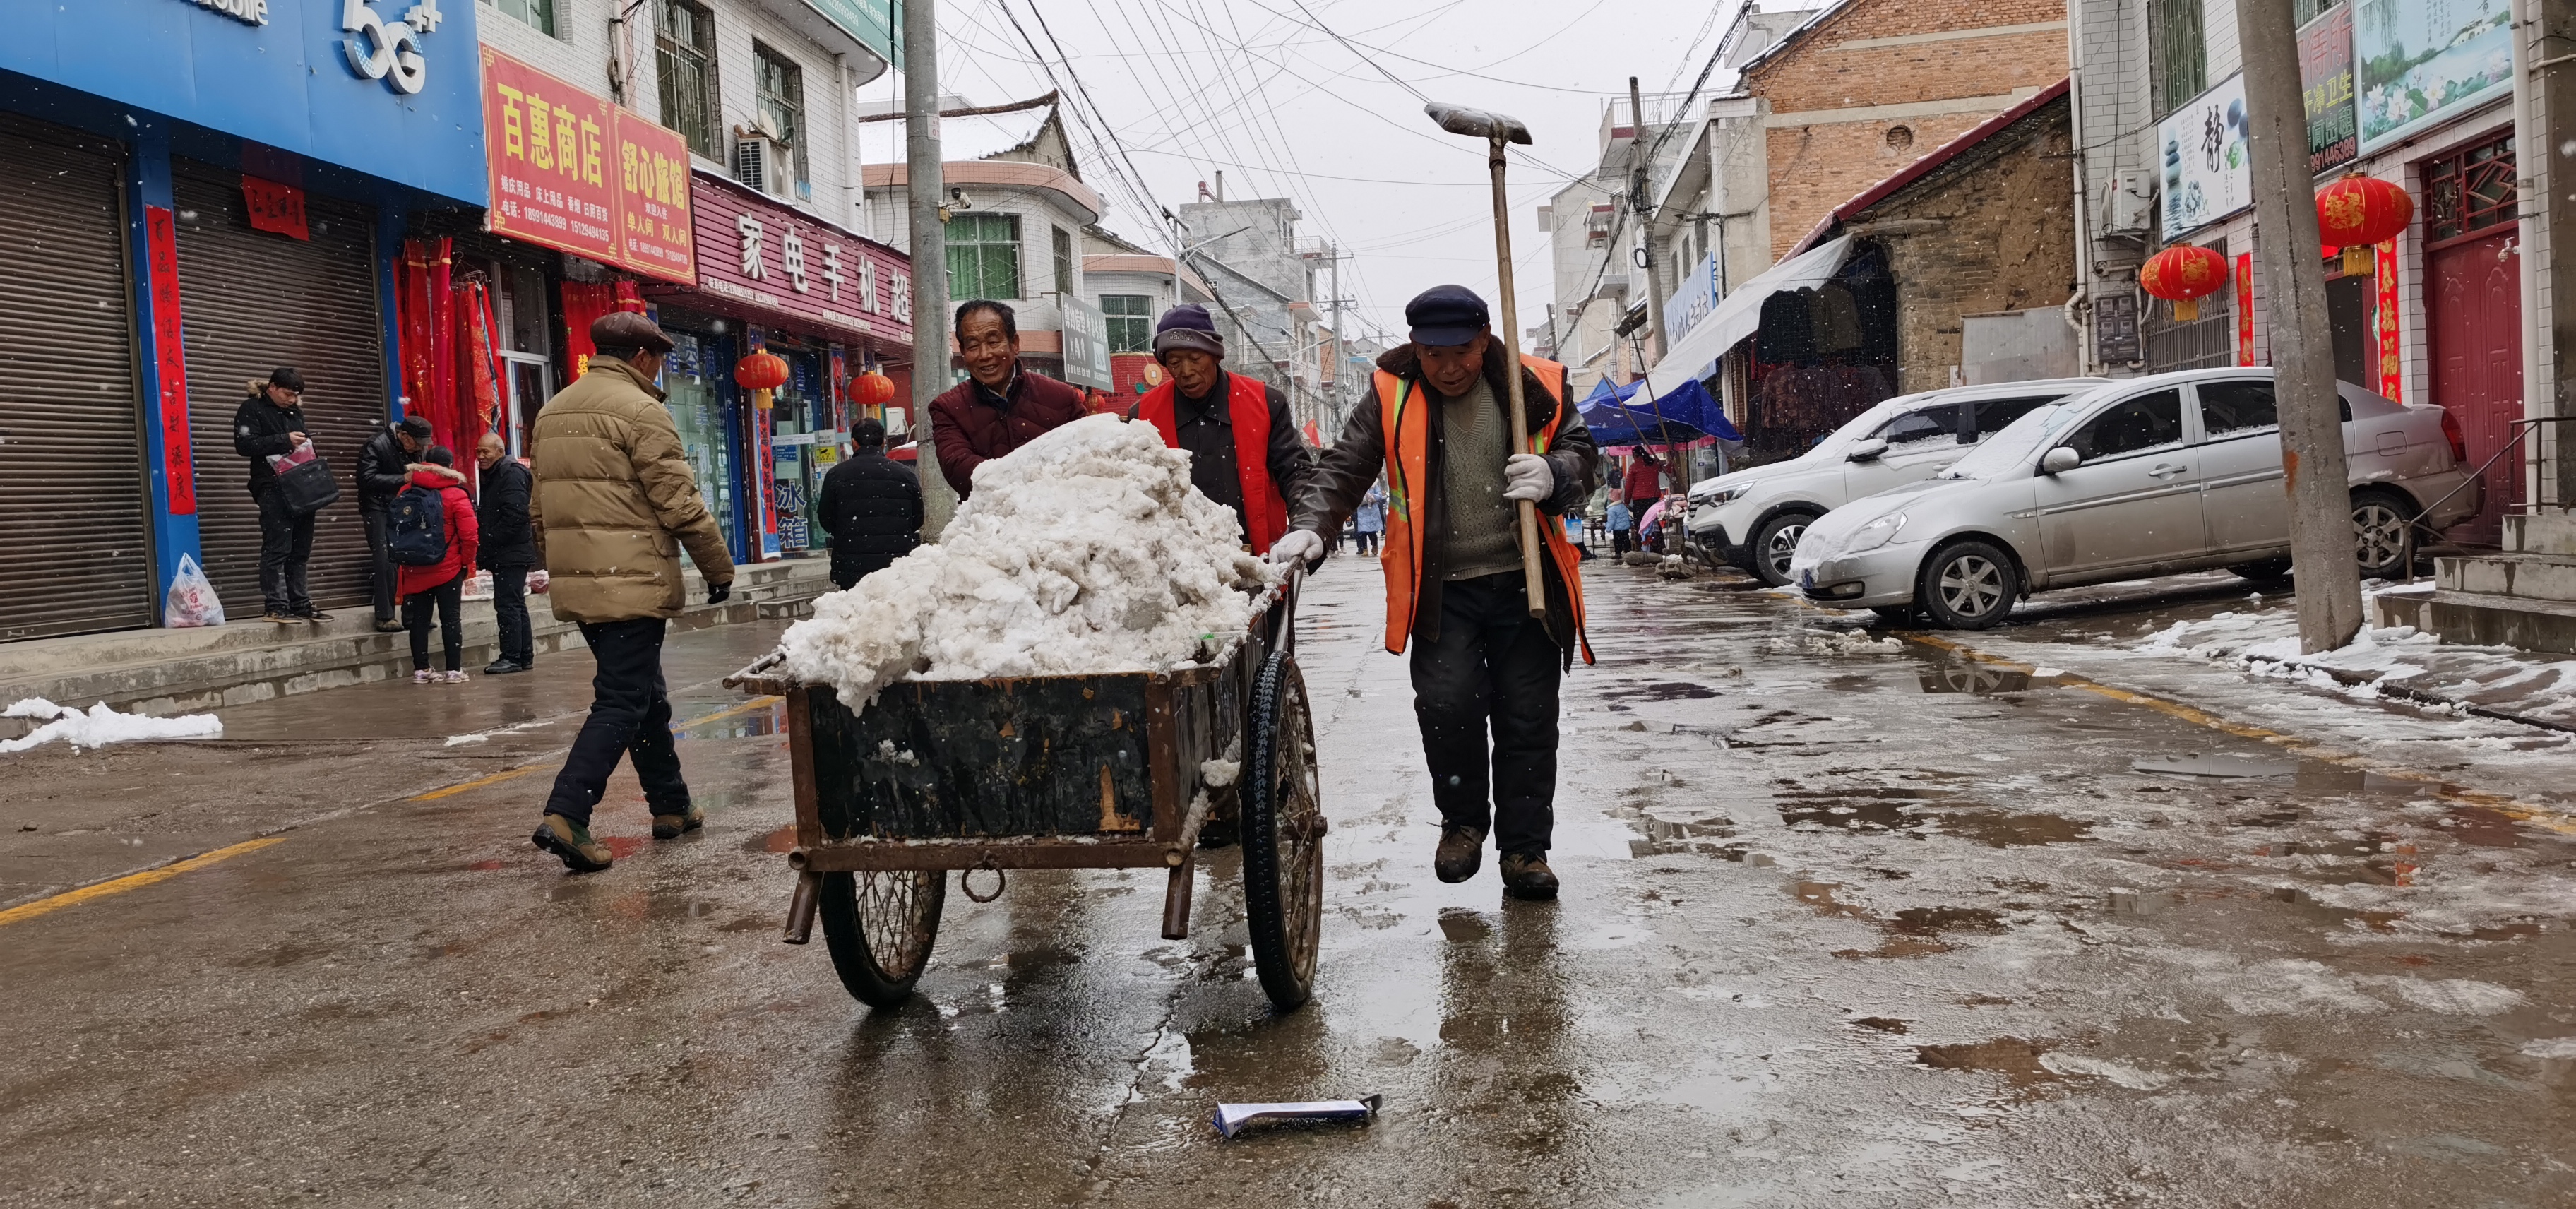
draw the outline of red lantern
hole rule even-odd
[[[871,370],[852,377],[850,385],[852,397],[855,403],[863,407],[881,407],[894,399],[895,388],[890,378],[881,373]]]
[[[2140,286],[2152,296],[2173,302],[2174,319],[2180,323],[2198,319],[2198,299],[2219,292],[2227,284],[2228,270],[2224,257],[2210,249],[2186,244],[2169,247],[2148,260],[2139,271]]]
[[[2414,207],[2410,196],[2398,184],[2358,173],[2348,173],[2319,191],[2316,201],[2322,243],[2342,247],[2345,274],[2356,276],[2370,275],[2374,264],[2373,247],[2401,235],[2411,221]]]
[[[740,387],[753,390],[773,390],[786,384],[789,378],[789,366],[784,359],[765,350],[757,350],[738,361],[734,371],[734,379]]]

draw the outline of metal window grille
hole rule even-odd
[[[1099,301],[1106,320],[1108,342],[1112,353],[1150,353],[1153,317],[1151,297],[1142,295],[1103,295]]]
[[[716,139],[718,106],[713,23],[709,10],[689,0],[660,0],[656,22],[656,57],[661,123],[682,135],[693,153],[711,159],[720,158]]]
[[[2157,117],[2165,116],[2208,88],[2206,43],[2201,0],[2151,0],[2149,13],[2152,64],[2151,75],[2155,91],[2152,101]]]
[[[2429,240],[2440,241],[2468,235],[2515,220],[2517,208],[2516,156],[2513,140],[2507,136],[2447,158],[2430,162],[2425,169],[2426,227]]]
[[[810,198],[811,190],[805,134],[805,117],[800,66],[764,45],[754,43],[755,95],[759,115],[790,151],[794,169],[796,197]]]

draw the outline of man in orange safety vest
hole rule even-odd
[[[1166,312],[1158,322],[1152,350],[1169,377],[1138,400],[1128,415],[1154,423],[1168,446],[1192,453],[1192,485],[1213,501],[1232,507],[1243,524],[1244,540],[1255,553],[1267,553],[1287,528],[1287,502],[1302,486],[1312,467],[1312,455],[1294,429],[1289,402],[1277,387],[1221,368],[1225,347],[1204,307],[1185,303]]]
[[[1474,877],[1489,833],[1501,855],[1503,887],[1516,898],[1554,899],[1559,882],[1544,860],[1551,842],[1558,739],[1558,683],[1577,653],[1592,660],[1584,638],[1578,550],[1567,539],[1562,517],[1583,505],[1594,489],[1597,450],[1568,394],[1564,366],[1530,356],[1511,366],[1482,299],[1462,286],[1440,286],[1415,297],[1405,308],[1411,341],[1379,357],[1374,393],[1360,403],[1291,504],[1291,530],[1271,547],[1276,561],[1313,560],[1384,471],[1390,499],[1381,567],[1386,577],[1386,649],[1410,654],[1415,706],[1443,831],[1433,862],[1439,880],[1459,883]],[[1539,508],[1545,622],[1531,617],[1515,519],[1520,499]],[[1514,454],[1507,394],[1510,374],[1522,374],[1531,454]]]

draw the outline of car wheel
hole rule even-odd
[[[1771,587],[1784,586],[1790,581],[1789,570],[1799,541],[1804,531],[1816,518],[1815,514],[1798,511],[1787,511],[1774,516],[1756,529],[1752,543],[1755,574]]]
[[[2234,574],[2252,581],[2270,581],[2286,576],[2292,571],[2293,563],[2289,557],[2277,557],[2229,566],[2227,569]]]
[[[2354,494],[2352,514],[2357,568],[2364,578],[2397,576],[2403,572],[2407,548],[2408,515],[2413,511],[2401,499],[2381,491],[2367,491]]]
[[[1941,548],[1925,561],[1918,575],[1918,602],[1934,621],[1947,628],[1972,630],[1988,628],[2007,615],[2019,597],[2018,573],[2008,555],[1987,542],[1969,541]]]

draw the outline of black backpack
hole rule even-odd
[[[435,566],[446,558],[447,539],[442,490],[413,485],[400,492],[389,505],[387,545],[391,561],[409,566]]]

